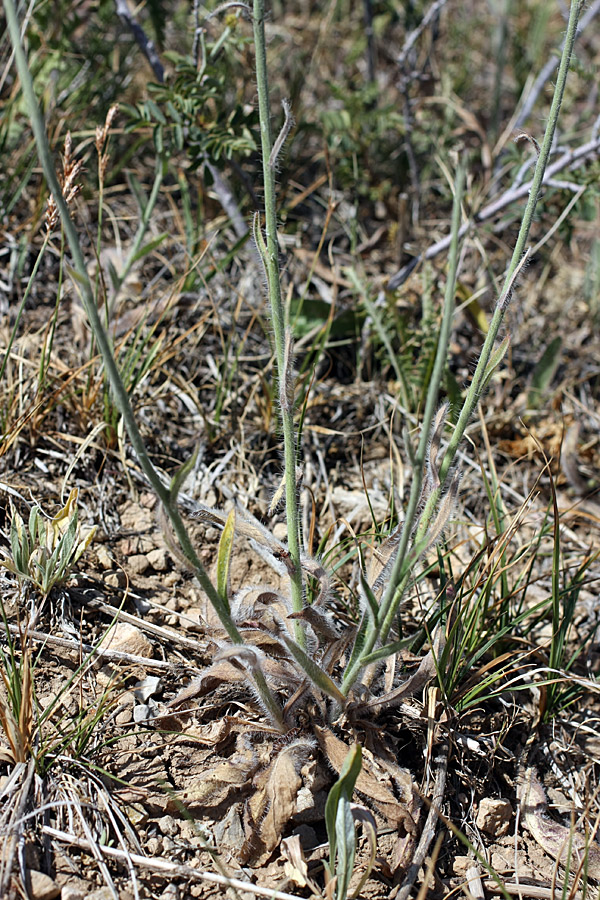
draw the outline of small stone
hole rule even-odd
[[[204,608],[199,606],[193,606],[185,610],[181,623],[187,630],[195,632],[204,633],[206,629],[206,625],[204,617]]]
[[[136,554],[129,557],[127,565],[128,568],[131,573],[137,575],[142,575],[150,568],[150,563],[147,556],[142,554]]]
[[[160,855],[162,851],[162,842],[160,838],[154,837],[150,837],[146,843],[146,847],[147,855],[154,856]]]
[[[87,894],[86,896],[86,900],[113,900],[114,895],[111,890],[107,887],[103,887]]]
[[[145,704],[140,704],[135,706],[133,710],[133,719],[135,723],[139,724],[147,721],[153,718],[153,712],[149,705]]]
[[[96,679],[99,686],[105,687],[116,680],[118,676],[118,671],[116,667],[110,664],[106,664],[100,668],[96,674]]]
[[[467,856],[457,855],[453,861],[453,872],[457,877],[464,878],[468,869],[473,863],[473,859]]]
[[[31,886],[30,897],[34,900],[52,900],[60,895],[61,891],[59,887],[54,880],[45,874],[35,870],[30,870],[29,874]]]
[[[159,900],[179,900],[180,894],[178,886],[174,884],[170,884],[172,885],[168,885],[160,896]]]
[[[114,563],[106,547],[102,545],[96,547],[96,552],[98,563],[101,569],[105,571],[112,569],[114,565]]]
[[[62,887],[61,894],[61,900],[83,900],[87,892],[74,884],[67,884]]]
[[[482,831],[494,837],[503,836],[508,830],[512,815],[512,807],[510,802],[505,799],[501,799],[483,798],[480,803],[476,821],[478,828]]]
[[[147,553],[147,559],[156,572],[166,572],[170,567],[169,557],[166,548],[157,548]]]
[[[154,525],[154,517],[151,510],[133,501],[129,501],[123,507],[120,512],[121,526],[124,531],[129,531],[140,534],[151,530]]]
[[[178,824],[172,816],[166,815],[161,818],[157,821],[157,825],[162,834],[172,837],[178,834],[179,830]]]
[[[161,678],[154,675],[147,675],[144,679],[138,682],[134,687],[133,692],[135,700],[139,702],[145,702],[155,694],[162,692]]]
[[[122,588],[126,587],[127,583],[127,579],[124,572],[120,570],[116,572],[111,572],[105,576],[104,580],[105,584],[109,587],[116,588]]]
[[[123,726],[129,724],[132,720],[132,710],[129,706],[116,714],[115,719],[115,723],[119,726]]]
[[[167,573],[166,573],[162,581],[163,586],[166,588],[175,586],[180,580],[180,574],[176,571],[172,571]]]
[[[123,622],[118,622],[109,636],[105,646],[111,650],[115,650],[137,656],[148,657],[152,657],[154,653],[153,645],[143,632],[135,626],[129,623]]]
[[[137,827],[146,824],[148,820],[148,811],[140,804],[129,804],[126,808],[127,817],[132,825]]]
[[[491,856],[491,866],[496,873],[501,874],[506,874],[512,872],[514,869],[514,856],[512,862],[502,854],[494,851]]]
[[[56,702],[57,698],[57,693],[50,693],[48,694],[42,694],[38,696],[37,700],[40,707],[45,710],[47,708],[52,704]]]

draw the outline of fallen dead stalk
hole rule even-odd
[[[151,858],[105,846],[98,845],[103,854],[109,857],[121,860],[128,861],[169,877],[179,877],[192,878],[232,888],[275,900],[302,900],[302,898],[284,892],[262,887],[230,877],[201,871],[190,866],[176,864],[162,858]],[[92,852],[92,844],[86,840],[45,825],[42,829],[43,833],[55,839],[75,846],[88,852]]]

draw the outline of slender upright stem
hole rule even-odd
[[[461,206],[464,180],[464,169],[460,166],[456,176],[451,230],[452,241],[442,320],[434,364],[426,399],[420,438],[413,467],[411,489],[398,549],[386,589],[382,598],[377,621],[373,623],[367,635],[361,656],[354,667],[346,672],[341,689],[346,695],[354,683],[363,665],[362,660],[370,654],[378,641],[385,641],[389,632],[408,581],[406,569],[407,557],[417,515],[423,482],[425,462],[431,427],[435,413],[451,331],[458,264],[458,250]]]
[[[451,468],[471,415],[482,394],[491,355],[507,308],[517,272],[523,261],[525,249],[553,141],[565,87],[579,17],[584,0],[572,0],[566,35],[546,130],[537,161],[528,201],[501,294],[496,306],[474,375],[439,471],[439,485],[428,498],[415,534],[411,534],[410,524],[414,519],[419,493],[421,475],[417,473],[411,489],[405,526],[388,586],[382,599],[378,620],[367,635],[361,657],[351,669],[346,672],[341,691],[346,695],[359,676],[361,669],[361,658],[368,656],[378,641],[386,638],[409,580],[411,567],[418,558],[418,549],[423,543],[437,505],[446,485]],[[422,465],[424,458],[421,453],[428,432],[424,427],[415,463]],[[409,552],[409,537],[412,537],[412,551]]]
[[[528,200],[499,301],[496,306],[474,375],[461,412],[440,469],[440,478],[442,486],[455,457],[469,420],[481,396],[487,366],[510,299],[510,289],[513,276],[522,260],[543,181],[545,172],[553,142],[560,109],[562,104],[570,61],[577,30],[577,24],[584,0],[572,0],[565,40],[563,48],[547,125],[537,161]]]
[[[300,561],[300,531],[296,480],[297,448],[293,414],[293,402],[286,402],[291,386],[290,361],[286,352],[286,324],[281,292],[278,256],[276,200],[274,168],[270,161],[272,145],[264,21],[265,17],[265,0],[253,0],[253,22],[256,62],[256,71],[263,164],[266,244],[265,263],[277,362],[282,426],[284,445],[285,489],[288,540],[288,547],[293,567],[291,578],[292,604],[294,612],[302,611],[303,604],[303,585]],[[302,640],[302,632],[297,622],[296,636]]]

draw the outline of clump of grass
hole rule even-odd
[[[32,505],[27,525],[16,509],[12,508],[10,531],[11,556],[0,560],[0,566],[15,574],[20,582],[37,589],[44,601],[54,588],[62,584],[71,574],[74,567],[93,539],[96,527],[82,528],[79,523],[77,502],[78,490],[73,488],[64,507],[52,518],[47,518],[37,504]]]

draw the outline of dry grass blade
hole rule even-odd
[[[169,860],[134,854],[130,854],[130,858],[133,863],[143,869],[148,869],[167,878],[172,879],[178,877],[203,881],[262,897],[272,898],[272,900],[302,900],[296,895],[292,895],[282,891],[267,888],[237,879],[212,873],[200,871],[189,866],[179,865]],[[56,839],[89,851],[92,847],[87,841],[62,831],[44,825],[43,832]],[[102,845],[101,850],[106,857],[121,860],[126,859],[123,851]]]
[[[27,763],[18,763],[10,781],[10,792],[6,785],[1,794],[10,796],[11,802],[7,804],[0,820],[1,853],[0,858],[0,892],[1,896],[7,896],[16,854],[20,843],[23,839],[23,832],[24,828],[23,817],[30,801],[35,772],[35,760],[31,757]]]

